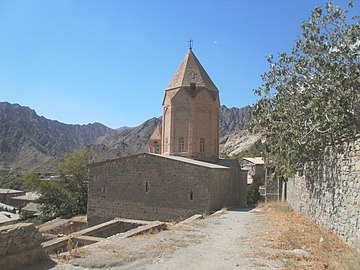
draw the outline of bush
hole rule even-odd
[[[259,187],[258,186],[254,184],[250,184],[248,187],[247,200],[247,205],[256,205],[259,200],[260,200],[261,196],[259,191]]]

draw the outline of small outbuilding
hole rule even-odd
[[[243,157],[243,162],[242,169],[247,171],[247,184],[254,184],[258,186],[264,185],[265,183],[265,172],[264,161],[262,157]]]
[[[22,207],[30,203],[31,202],[35,202],[40,196],[38,193],[34,192],[26,192],[26,194],[24,195],[12,197],[9,200],[11,205],[12,205],[18,208]]]
[[[0,202],[2,203],[11,205],[11,203],[10,199],[13,197],[22,196],[26,194],[26,192],[18,190],[8,189],[0,189]]]

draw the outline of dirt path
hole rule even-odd
[[[116,236],[102,242],[82,248],[78,252],[79,257],[56,262],[59,264],[49,267],[44,266],[40,269],[72,270],[77,269],[127,269],[131,270],[146,269],[154,269],[158,270],[165,269],[283,269],[280,261],[267,259],[268,255],[277,252],[270,248],[263,236],[272,230],[271,226],[266,222],[265,215],[253,210],[249,211],[245,209],[235,209],[230,211],[222,211],[203,219],[195,220],[190,223],[172,227],[168,230],[155,234],[138,236],[120,241],[116,241]]]
[[[261,233],[258,229],[260,215],[253,212],[236,211],[229,211],[217,217],[212,217],[208,219],[208,225],[202,230],[206,236],[203,242],[197,245],[193,245],[177,250],[172,254],[160,258],[151,264],[146,265],[140,269],[230,269],[281,269],[279,262],[268,260],[259,255],[266,250],[266,253],[270,252],[261,238],[257,237],[257,233]]]

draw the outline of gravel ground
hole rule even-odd
[[[254,210],[244,209],[236,209],[227,211],[220,211],[206,218],[192,221],[191,223],[170,227],[169,230],[153,234],[142,235],[118,241],[116,235],[104,241],[81,248],[76,253],[77,257],[72,256],[61,260],[55,258],[51,261],[45,262],[41,265],[25,268],[30,270],[35,269],[39,270],[46,269],[66,270],[85,269],[107,269],[111,270],[120,269],[136,270],[143,269],[153,270],[172,269],[283,269],[282,262],[267,258],[278,251],[269,248],[269,243],[264,240],[264,235],[271,233],[274,229],[266,222],[265,215]]]

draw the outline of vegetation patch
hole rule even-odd
[[[290,53],[283,52],[276,57],[271,55],[267,58],[271,69],[262,76],[263,85],[254,91],[260,98],[254,106],[253,113],[253,119],[250,125],[251,131],[266,135],[265,147],[267,160],[271,160],[276,166],[275,174],[286,178],[295,174],[303,172],[305,164],[314,160],[322,159],[328,146],[334,146],[334,150],[343,153],[346,149],[337,145],[340,141],[347,140],[351,141],[360,131],[360,104],[359,77],[360,73],[359,56],[360,40],[359,42],[360,17],[350,15],[353,5],[350,1],[347,9],[343,9],[329,2],[325,7],[316,7],[313,11],[310,18],[301,25],[302,32]]]
[[[250,184],[248,187],[247,198],[247,205],[252,206],[252,205],[256,205],[261,198],[260,191],[259,193],[259,188],[258,186],[254,184]]]
[[[350,247],[337,236],[324,229],[320,228],[301,214],[294,212],[287,203],[277,202],[272,202],[259,205],[260,211],[267,214],[267,220],[275,229],[271,235],[266,235],[266,240],[270,241],[272,246],[280,251],[271,255],[270,259],[279,259],[283,261],[286,269],[309,269],[320,270],[324,269],[351,270],[360,269],[360,254]]]

